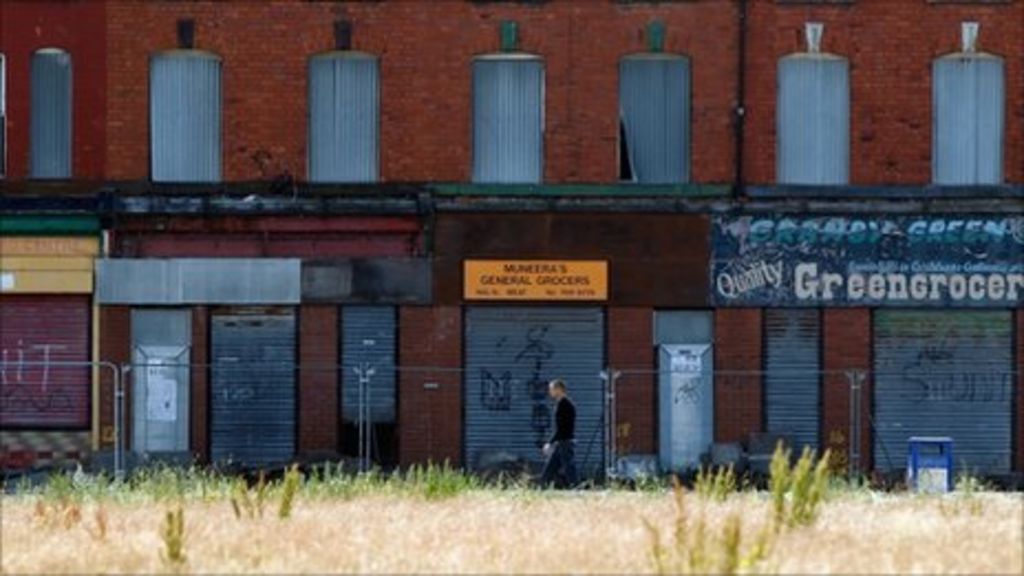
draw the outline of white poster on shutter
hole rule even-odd
[[[146,380],[146,400],[147,418],[151,421],[172,422],[177,419],[177,384],[174,367],[165,365],[167,360],[159,358],[153,358],[145,368]]]

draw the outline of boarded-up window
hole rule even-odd
[[[71,177],[72,168],[71,151],[72,127],[72,68],[70,55],[62,50],[47,47],[34,53],[31,60],[30,147],[30,177],[44,179],[59,179]]]
[[[1002,58],[981,54],[956,54],[936,59],[933,64],[933,180],[936,184],[953,185],[994,184],[1002,183],[1004,123],[1004,72]]]
[[[777,140],[777,181],[784,184],[827,185],[843,185],[849,182],[849,70],[847,60],[833,55],[814,53],[801,53],[782,58],[778,65]]]
[[[313,182],[372,182],[378,179],[378,66],[376,58],[364,54],[345,52],[335,52],[313,57],[309,65],[309,180]]]
[[[690,173],[690,69],[688,59],[678,56],[659,54],[629,56],[620,62],[620,136],[621,140],[620,173],[624,179],[644,184],[671,184],[688,182]]]
[[[0,53],[0,178],[6,177],[6,80],[6,64],[4,55]]]
[[[151,60],[150,83],[150,112],[151,170],[152,180],[159,182],[218,182],[221,177],[221,60],[214,55],[193,50],[179,50],[156,55]]]
[[[544,71],[542,59],[525,55],[502,55],[477,58],[473,65],[473,181],[488,183],[540,183],[543,171],[543,113]]]

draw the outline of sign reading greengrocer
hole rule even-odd
[[[565,261],[531,260],[498,261],[494,260],[467,260],[464,264],[464,299],[469,300],[546,300],[561,301],[570,300],[595,301],[607,299],[607,261]]]
[[[1020,307],[1024,299],[1024,216],[813,216],[719,216],[714,220],[711,268],[714,304],[720,306],[887,306]]]

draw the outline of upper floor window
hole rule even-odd
[[[933,125],[932,148],[933,156],[932,175],[934,183],[942,185],[969,185],[1000,184],[1003,180],[1004,105],[1005,99],[1003,58],[974,51],[972,46],[962,52],[940,57],[933,62]]]
[[[312,57],[309,64],[309,86],[308,179],[313,182],[372,182],[378,179],[379,107],[378,61],[375,57],[357,52],[337,51]]]
[[[849,131],[850,127],[849,66],[845,58],[820,52],[821,25],[811,23],[807,27],[807,52],[793,54],[780,59],[778,64],[777,133],[776,181],[783,184],[824,185],[843,185],[849,183]]]
[[[690,181],[690,61],[682,56],[652,53],[625,57],[619,64],[620,139],[620,177],[624,180],[645,184],[675,184]]]
[[[543,175],[544,75],[543,59],[535,56],[516,53],[477,57],[473,63],[473,181],[484,183],[540,183]]]
[[[0,53],[0,178],[6,177],[6,91],[6,63],[4,54]]]
[[[221,59],[215,55],[197,50],[174,50],[154,55],[151,60],[150,77],[150,123],[151,177],[156,182],[219,182],[221,177]]]
[[[42,179],[57,179],[70,178],[72,171],[72,66],[70,54],[57,48],[45,48],[34,52],[31,61],[30,128],[30,177]]]

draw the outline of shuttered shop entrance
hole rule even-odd
[[[360,419],[360,408],[365,405],[369,407],[368,418],[375,423],[395,423],[396,391],[395,358],[396,354],[396,319],[395,308],[388,306],[351,306],[342,308],[341,320],[342,394],[342,408],[344,421],[355,422]],[[366,377],[363,394],[360,394],[360,374]]]
[[[877,311],[874,318],[875,389],[874,396],[874,462],[879,470],[898,470],[906,467],[907,439],[912,436],[951,436],[954,442],[953,454],[957,471],[965,465],[979,473],[1001,473],[1009,471],[1011,456],[1011,409],[1013,405],[1012,342],[1011,312],[1007,311]]]
[[[90,307],[88,296],[7,295],[0,297],[0,374],[0,426],[28,428],[86,428],[89,423],[91,369],[85,363],[89,361]],[[64,363],[84,363],[79,366],[69,366]]]
[[[233,311],[213,314],[212,322],[211,361],[211,459],[216,462],[231,461],[246,465],[269,465],[286,462],[293,456],[295,443],[296,359],[296,326],[294,314],[289,311],[259,309],[252,311]]]
[[[604,317],[601,309],[584,308],[479,307],[467,309],[465,331],[465,460],[473,468],[487,467],[488,462],[517,458],[536,463],[541,461],[541,447],[553,432],[552,404],[547,395],[547,383],[554,378],[564,378],[577,408],[576,437],[576,459],[582,473],[591,475],[603,468],[604,436],[602,431],[604,406],[603,383],[600,377],[604,362]]]
[[[821,413],[820,390],[821,386],[820,327],[819,311],[814,309],[771,309],[765,311],[765,335],[764,384],[766,427],[769,432],[786,435],[794,444],[798,453],[804,446],[817,449],[819,442],[819,425]]]
[[[188,451],[191,324],[191,309],[147,309],[137,308],[132,311],[133,368],[132,373],[132,447],[135,452],[151,454],[183,452]]]

